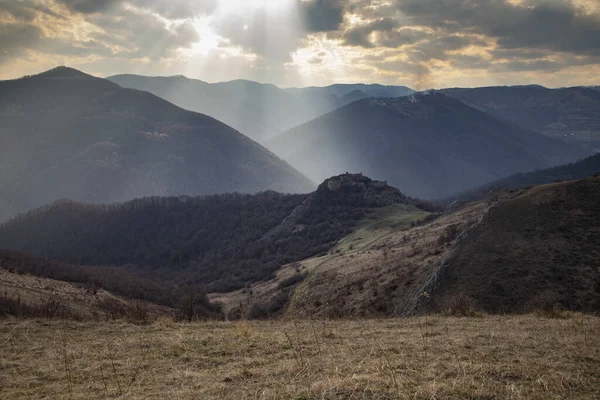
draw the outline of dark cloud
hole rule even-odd
[[[309,32],[324,32],[335,31],[339,29],[343,21],[344,15],[345,1],[339,0],[310,0],[306,1],[297,1],[300,15],[305,29]]]
[[[25,50],[37,44],[43,35],[42,29],[32,25],[21,23],[14,23],[12,24],[0,24],[0,63],[7,62],[12,58],[20,55],[25,52]]]
[[[470,32],[482,34],[495,39],[500,47],[509,49],[524,48],[532,48],[580,54],[600,54],[600,15],[591,14],[576,6],[569,0],[550,0],[526,1],[523,5],[513,4],[505,0],[404,0],[397,3],[397,7],[415,24],[428,26],[434,29],[449,32]]]
[[[18,20],[27,21],[31,21],[35,16],[35,11],[30,8],[28,4],[23,4],[19,2],[12,0],[0,0],[0,12],[4,12],[10,15],[14,18]]]
[[[91,41],[84,41],[74,42],[61,39],[45,37],[44,32],[36,26],[22,23],[16,23],[14,24],[0,24],[0,61],[8,61],[12,58],[22,56],[28,51],[36,51],[40,53],[51,54],[65,56],[81,56],[94,55],[107,56],[111,55],[111,50],[99,42]]]
[[[407,45],[411,45],[428,38],[431,38],[432,34],[425,31],[412,28],[400,28],[402,29],[385,32],[381,32],[380,36],[378,40],[378,44],[384,47],[392,48],[396,48]]]
[[[479,37],[450,35],[448,36],[441,36],[419,43],[406,52],[410,55],[411,60],[415,62],[425,62],[435,59],[440,60],[444,60],[448,58],[448,52],[459,50],[472,45],[486,45],[487,43]]]
[[[63,18],[51,10],[47,7],[33,0],[23,0],[19,1],[13,0],[0,0],[0,13],[4,12],[10,15],[18,21],[31,22],[38,12],[50,15],[54,17]]]
[[[397,20],[390,18],[382,18],[363,25],[356,26],[344,32],[343,36],[344,40],[343,44],[349,46],[359,46],[367,48],[375,47],[375,45],[369,38],[373,32],[388,32],[392,31],[400,25]]]
[[[497,59],[522,59],[527,60],[544,58],[548,56],[548,52],[543,50],[521,49],[496,49],[488,52],[493,57]]]
[[[111,7],[122,2],[119,0],[56,0],[58,4],[63,4],[72,11],[82,13],[95,13],[105,11]]]
[[[217,4],[217,0],[203,0],[199,1],[183,0],[55,0],[65,5],[72,11],[85,14],[90,14],[109,11],[107,10],[118,8],[125,3],[159,14],[168,19],[185,19],[192,18],[200,14],[209,13],[213,11]]]

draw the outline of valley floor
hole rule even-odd
[[[36,398],[58,399],[100,398],[149,399],[552,399],[592,399],[600,397],[600,318],[569,313],[565,318],[549,319],[533,315],[465,318],[433,316],[404,319],[333,321],[206,322],[191,324],[176,324],[169,320],[160,320],[149,326],[138,326],[125,323],[80,323],[65,321],[20,320],[12,319],[0,321],[0,399]]]

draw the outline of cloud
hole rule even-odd
[[[399,22],[397,20],[390,18],[380,18],[382,19],[375,20],[371,22],[353,27],[344,32],[344,40],[343,44],[349,46],[359,46],[367,48],[375,47],[375,44],[370,40],[369,36],[375,32],[390,32],[399,26]]]
[[[58,56],[75,57],[110,57],[132,59],[148,59],[157,60],[173,56],[177,50],[188,48],[200,38],[190,20],[184,20],[167,25],[152,12],[160,12],[166,14],[179,15],[182,10],[176,7],[190,2],[176,1],[133,0],[138,6],[151,5],[148,9],[135,10],[125,6],[125,2],[114,0],[58,0],[54,3],[48,2],[44,4],[31,1],[8,2],[1,0],[2,10],[21,22],[17,23],[0,23],[0,52],[6,57],[15,57],[34,52]],[[69,25],[69,20],[75,18],[68,12],[84,14],[88,30]],[[52,17],[50,24],[38,25],[32,22],[39,13]],[[64,6],[62,16],[49,8],[53,5]]]
[[[488,45],[486,41],[478,37],[468,36],[448,35],[450,36],[440,36],[420,43],[407,50],[410,58],[415,62],[420,62],[434,60],[432,59],[443,60],[449,58],[448,52],[459,50],[473,45],[478,46]]]
[[[0,15],[4,12],[19,21],[30,22],[33,20],[38,12],[52,16],[56,18],[62,18],[61,16],[42,4],[39,3],[34,0],[22,0],[18,1],[14,0],[0,0]]]
[[[212,12],[215,8],[217,4],[217,0],[203,0],[199,1],[181,0],[57,0],[57,2],[63,4],[72,11],[85,14],[89,14],[105,12],[111,9],[118,9],[123,5],[127,4],[156,13],[166,18],[173,19],[181,19],[192,18],[199,14]]]
[[[312,0],[304,1],[298,0],[297,3],[299,12],[305,28],[308,32],[326,32],[338,30],[343,22],[344,14],[345,2],[340,0]]]
[[[585,82],[595,79],[594,70],[600,66],[600,3],[596,0],[274,0],[266,2],[243,0],[0,0],[0,74],[0,79],[23,74],[22,66],[33,69],[37,63],[39,69],[57,62],[89,67],[91,73],[181,71],[206,80],[225,80],[246,76],[289,86],[305,84],[325,84],[338,81],[379,81],[392,84],[447,85],[469,82],[469,78],[476,75],[474,82],[505,82],[521,73],[523,78],[550,82],[549,72],[569,82],[582,78],[588,70]]]
[[[121,2],[118,0],[58,0],[58,2],[63,4],[72,11],[86,14],[91,13],[97,13],[103,11],[105,11],[111,7],[118,5]]]
[[[188,48],[195,42],[199,40],[199,36],[197,32],[189,21],[183,22],[168,28],[151,14],[141,13],[125,10],[121,10],[122,17],[118,18],[101,15],[88,17],[88,21],[101,28],[103,32],[90,33],[90,37],[99,42],[107,43],[115,49],[115,56],[129,58],[147,58],[156,60],[173,55],[176,50],[183,48]]]
[[[11,58],[21,55],[26,49],[39,43],[43,33],[41,29],[35,26],[22,23],[13,23],[9,24],[0,24],[0,63],[6,62]]]
[[[589,13],[585,8],[575,5],[571,0],[526,0],[522,3],[515,3],[504,0],[413,0],[402,0],[396,5],[414,24],[422,25],[452,33],[469,32],[481,34],[496,39],[499,47],[508,49],[525,48],[532,48],[589,55],[600,55],[600,15]]]

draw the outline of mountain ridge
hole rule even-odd
[[[402,204],[416,208],[421,205],[383,182],[377,182],[358,175],[346,175],[328,180],[344,183],[331,190],[325,189],[309,194],[287,195],[269,191],[253,195],[236,193],[196,197],[185,196],[141,198],[122,203],[98,205],[62,200],[18,216],[0,225],[0,247],[71,264],[126,266],[140,275],[152,274],[156,279],[173,280],[182,285],[189,281],[217,288],[243,287],[247,283],[263,279],[281,265],[327,251],[340,239],[351,231],[356,222],[389,205]],[[288,215],[295,215],[290,224],[285,222]],[[313,198],[307,205],[306,198]],[[303,212],[294,212],[301,207]]]
[[[497,87],[469,88],[458,88],[444,89],[440,91],[463,101],[479,109],[545,135],[587,147],[593,150],[600,150],[600,104],[600,94],[591,88],[581,87],[572,87],[552,89],[538,86],[520,86],[506,87]]]
[[[583,155],[583,151],[501,120],[473,108],[458,100],[437,91],[431,91],[396,99],[376,98],[359,100],[279,135],[267,143],[268,147],[315,181],[346,171],[359,171],[379,179],[387,179],[393,186],[400,187],[411,196],[430,199],[457,192],[514,173],[571,161]]]
[[[151,77],[129,74],[111,76],[106,79],[125,87],[148,91],[184,108],[210,115],[237,129],[255,140],[262,143],[270,137],[348,103],[357,98],[344,96],[362,85],[332,85],[324,88],[282,89],[272,84],[262,83],[241,79],[223,82],[211,83],[188,78],[166,77]],[[371,85],[384,94],[388,91],[388,96],[414,93],[410,88],[376,85]],[[372,95],[361,91],[358,94],[361,99]]]
[[[8,216],[63,197],[71,197],[81,201],[112,202],[150,195],[206,194],[239,191],[253,192],[270,189],[288,192],[309,192],[315,185],[268,150],[212,117],[187,111],[147,92],[123,88],[112,82],[84,74],[72,69],[60,68],[20,80],[0,82],[0,121],[4,123],[1,148],[3,175],[0,179],[2,190],[0,220]]]

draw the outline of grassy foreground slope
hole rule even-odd
[[[389,320],[212,323],[190,324],[156,323],[149,326],[139,326],[122,323],[85,323],[0,320],[0,397],[7,399],[39,398],[134,399],[292,399],[300,400],[335,399],[592,399],[600,397],[600,336],[593,334],[600,329],[600,318],[573,314],[564,319],[544,319],[533,315],[471,318],[430,317]]]
[[[580,310],[599,311],[600,304],[600,177],[575,181],[536,186],[491,208],[481,223],[459,243],[454,253],[441,268],[436,284],[432,286],[431,298],[437,302],[447,300],[458,295],[472,297],[477,303],[478,307],[489,312],[520,312],[532,306],[536,307],[543,303]]]
[[[10,315],[26,318],[33,318],[87,320],[127,319],[131,321],[142,322],[153,320],[159,316],[174,315],[177,311],[168,307],[141,300],[134,300],[119,296],[99,287],[95,287],[21,273],[10,269],[0,268],[0,318]]]

